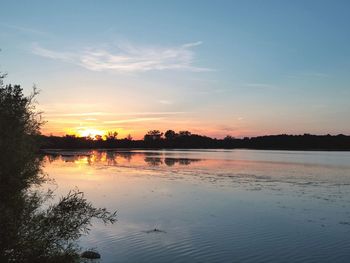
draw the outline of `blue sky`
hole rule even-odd
[[[34,83],[42,90],[39,100],[47,121],[44,132],[56,134],[94,132],[116,129],[123,135],[130,133],[139,138],[148,129],[188,129],[194,132],[220,137],[230,134],[236,136],[248,136],[283,133],[350,134],[350,125],[347,121],[350,111],[349,97],[350,37],[348,30],[350,23],[350,2],[346,1],[11,1],[1,3],[2,13],[0,19],[0,69],[9,73],[6,81],[21,84],[28,93]]]

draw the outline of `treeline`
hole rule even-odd
[[[157,130],[152,130],[147,133],[142,140],[133,140],[131,136],[118,140],[116,131],[109,133],[105,136],[96,136],[95,138],[87,137],[77,137],[73,135],[67,135],[62,137],[56,136],[40,136],[41,146],[42,149],[74,149],[115,148],[142,148],[157,149],[162,148],[169,149],[182,148],[186,149],[195,148],[212,149],[216,148],[231,149],[239,148],[254,149],[316,150],[350,150],[350,137],[342,134],[336,135],[313,135],[309,134],[297,135],[289,135],[285,134],[279,135],[272,135],[255,137],[235,138],[231,136],[227,136],[223,139],[218,139],[192,133],[188,131],[181,131],[177,133],[173,130],[169,130],[164,133]]]

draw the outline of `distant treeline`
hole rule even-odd
[[[62,137],[54,136],[46,136],[42,135],[39,137],[42,149],[83,149],[106,148],[145,148],[154,149],[165,148],[169,149],[178,148],[217,148],[232,149],[236,148],[257,149],[274,149],[297,150],[350,150],[350,136],[340,134],[335,136],[331,135],[313,135],[309,134],[299,135],[289,135],[285,134],[254,137],[236,138],[227,135],[224,139],[218,139],[190,133],[189,131],[182,131],[178,133],[168,129],[164,134],[157,130],[147,132],[143,140],[133,140],[131,136],[123,139],[117,139],[117,132],[111,132],[104,136],[96,136],[95,138],[87,137],[77,137],[73,135],[67,135]]]

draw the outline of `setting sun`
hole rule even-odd
[[[76,133],[77,133],[77,136],[82,137],[90,137],[94,138],[98,135],[103,136],[106,132],[101,130],[90,128],[81,128],[79,129],[78,129]]]

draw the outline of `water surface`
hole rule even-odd
[[[350,152],[259,151],[249,150],[184,150],[158,151],[136,150],[133,151],[58,151],[46,156],[45,170],[56,182],[50,184],[57,196],[64,195],[75,186],[85,193],[87,198],[95,205],[118,211],[118,222],[113,225],[93,224],[91,233],[81,239],[80,244],[85,248],[96,248],[102,255],[102,262],[350,262]]]

